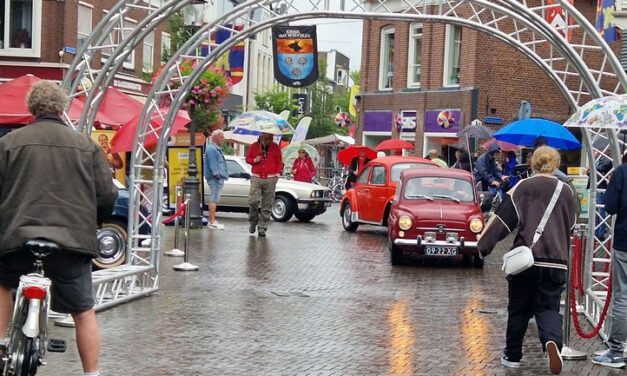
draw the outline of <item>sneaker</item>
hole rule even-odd
[[[506,367],[510,368],[519,369],[521,364],[520,361],[511,361],[506,357],[508,356],[503,356],[501,359],[501,364]]]
[[[604,366],[615,368],[621,368],[625,367],[625,359],[621,356],[612,356],[611,351],[607,349],[607,351],[601,354],[602,355],[597,355],[592,358],[592,363]]]
[[[207,226],[210,229],[220,230],[224,230],[225,226],[222,224],[218,222],[213,223],[209,222]]]
[[[258,236],[261,237],[266,237],[266,230],[261,228],[259,228],[258,231]]]
[[[249,226],[249,232],[250,234],[254,234],[256,230],[257,224],[251,222]]]
[[[546,350],[548,358],[548,363],[549,369],[552,375],[558,375],[562,372],[563,362],[562,357],[559,349],[557,345],[554,341],[548,341],[545,345]]]

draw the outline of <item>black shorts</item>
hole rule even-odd
[[[90,310],[94,305],[92,278],[92,266],[91,257],[79,254],[63,252],[51,254],[44,259],[44,272],[46,277],[51,279],[51,309],[56,312],[63,313],[80,313]],[[0,257],[0,285],[10,288],[17,288],[20,276],[34,271],[35,258],[29,251],[20,251]]]

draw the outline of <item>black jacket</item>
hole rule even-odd
[[[117,190],[113,183],[109,166],[99,146],[89,138],[71,129],[55,116],[49,116],[0,138],[0,253],[20,249],[25,241],[37,238],[43,238],[57,243],[65,249],[96,257],[98,247],[96,235],[98,218],[103,218],[111,212],[117,195]]]
[[[627,164],[622,164],[614,170],[612,177],[607,187],[605,194],[605,209],[608,214],[612,215],[616,215],[616,220],[614,230],[614,234],[613,247],[618,250],[623,251],[627,251]]]

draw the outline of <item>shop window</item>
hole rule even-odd
[[[78,14],[77,37],[77,48],[80,48],[89,36],[92,30],[92,6],[87,4],[79,3],[78,6]]]
[[[42,0],[0,0],[0,54],[12,56],[38,56],[40,51],[41,15]]]
[[[445,55],[444,60],[444,86],[459,86],[460,82],[461,42],[462,34],[462,29],[460,26],[452,25],[447,25],[446,30]]]
[[[395,32],[395,28],[384,28],[381,33],[380,57],[379,84],[379,90],[392,90],[393,75],[393,71]]]
[[[143,51],[142,68],[143,72],[153,72],[154,68],[154,32],[150,32],[145,36],[143,43]]]
[[[409,45],[408,64],[408,78],[407,87],[420,87],[421,73],[421,53],[422,43],[423,25],[420,23],[413,23],[410,27]]]

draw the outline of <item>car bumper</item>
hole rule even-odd
[[[310,212],[314,213],[315,212],[322,213],[326,211],[326,208],[330,207],[333,201],[329,199],[297,199],[298,210],[304,212]]]
[[[462,239],[456,242],[438,241],[439,240],[428,242],[419,238],[415,239],[408,239],[398,238],[393,241],[394,245],[401,247],[406,251],[421,253],[424,253],[424,247],[427,246],[438,247],[457,248],[460,254],[474,254],[478,253],[477,246],[477,241],[469,241]]]

